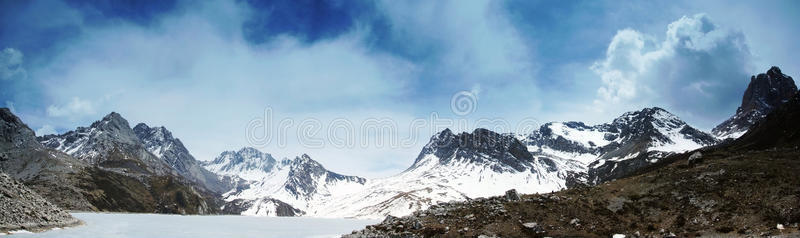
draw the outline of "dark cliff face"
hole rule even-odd
[[[431,138],[430,142],[424,147],[414,164],[410,169],[417,167],[421,159],[427,155],[432,154],[439,158],[439,163],[444,165],[456,162],[465,162],[483,164],[491,164],[492,170],[499,172],[507,171],[509,169],[520,172],[525,171],[534,160],[532,155],[528,151],[525,145],[513,136],[500,134],[483,128],[479,128],[470,133],[453,134],[448,128],[444,130]]]
[[[753,126],[749,131],[732,143],[734,148],[753,149],[786,148],[797,150],[800,145],[800,115],[800,92],[795,92],[795,94],[791,99],[774,110],[763,119]]]
[[[763,118],[773,110],[789,100],[794,95],[797,90],[794,80],[790,76],[784,75],[778,67],[773,66],[766,73],[762,73],[751,77],[750,82],[743,96],[741,105],[733,116],[717,126],[712,131],[716,136],[726,137],[732,134],[736,134],[745,132],[752,126]]]
[[[743,96],[742,103],[740,107],[742,111],[746,111],[757,110],[764,114],[768,114],[773,109],[785,102],[793,96],[797,90],[795,83],[791,77],[783,74],[778,67],[773,66],[765,73],[760,74],[751,77],[751,80]]]

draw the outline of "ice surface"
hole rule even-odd
[[[297,217],[263,217],[241,216],[189,216],[173,215],[139,214],[101,213],[71,213],[77,218],[83,220],[86,224],[81,226],[30,234],[15,234],[8,237],[63,237],[67,238],[100,237],[112,238],[173,237],[201,238],[236,237],[338,237],[358,229],[362,229],[367,225],[380,223],[380,220],[352,219],[336,219]]]

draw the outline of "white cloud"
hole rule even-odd
[[[35,133],[38,136],[48,135],[53,134],[57,134],[57,131],[50,125],[43,125],[43,126],[36,130]]]
[[[0,53],[0,80],[23,79],[27,78],[27,73],[23,65],[23,54],[19,50],[12,48],[4,48]]]
[[[594,108],[599,111],[616,113],[627,110],[634,110],[647,106],[659,106],[694,117],[700,124],[709,125],[732,113],[744,90],[748,76],[753,73],[751,63],[753,58],[745,42],[744,36],[740,32],[716,26],[704,13],[689,17],[685,16],[669,24],[664,39],[660,41],[653,36],[644,34],[632,29],[619,30],[607,48],[606,58],[595,63],[591,68],[601,79],[602,85],[597,91]]]
[[[74,97],[68,102],[60,106],[54,105],[50,105],[47,109],[47,115],[53,117],[66,117],[73,118],[86,115],[94,115],[96,112],[95,107],[91,101],[82,99],[78,97]]]

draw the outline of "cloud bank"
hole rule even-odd
[[[602,85],[597,91],[597,97],[594,102],[597,110],[612,110],[620,105],[650,106],[661,106],[687,115],[693,119],[718,120],[724,115],[731,113],[737,106],[746,85],[741,83],[753,73],[752,61],[753,57],[742,33],[720,27],[704,14],[685,16],[669,24],[665,36],[660,40],[655,36],[647,35],[632,29],[618,31],[607,48],[605,59],[596,62],[591,68],[600,78]]]

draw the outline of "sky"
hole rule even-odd
[[[525,133],[549,121],[581,121],[591,124],[605,123],[625,112],[661,106],[696,127],[707,131],[734,113],[751,75],[762,73],[774,64],[789,76],[800,76],[800,43],[800,1],[313,1],[305,0],[251,1],[103,1],[43,0],[39,1],[0,1],[0,103],[22,118],[39,135],[61,133],[88,125],[115,110],[133,125],[141,122],[170,129],[198,160],[211,160],[221,152],[251,146],[283,159],[306,153],[332,171],[375,178],[392,175],[409,167],[432,134],[446,127],[462,132],[483,126],[501,132]]]

